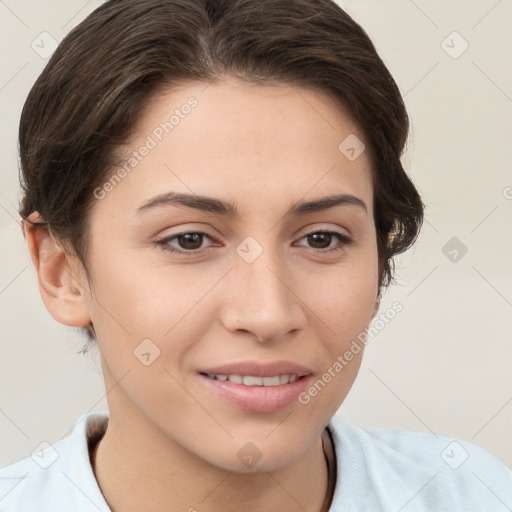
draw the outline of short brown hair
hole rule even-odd
[[[415,241],[422,223],[424,206],[416,189],[405,172],[400,159],[408,136],[409,120],[399,89],[365,31],[332,0],[109,0],[99,7],[65,37],[30,91],[22,112],[19,135],[23,196],[18,213],[25,219],[36,210],[56,238],[69,244],[83,265],[88,279],[88,210],[95,198],[93,193],[117,164],[116,149],[128,140],[149,101],[159,92],[190,81],[215,82],[227,74],[253,84],[289,84],[325,92],[347,108],[368,142],[373,166],[374,206],[379,262],[379,292],[393,281],[393,257],[409,248]],[[96,338],[90,325],[87,331],[90,341]]]

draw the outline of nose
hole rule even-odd
[[[221,319],[225,328],[231,332],[248,333],[255,337],[262,342],[280,339],[304,328],[306,320],[303,303],[300,298],[296,295],[292,270],[279,256],[267,249],[254,261],[250,263],[237,256],[233,270],[229,274],[229,280],[221,315]]]

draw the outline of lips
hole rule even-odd
[[[295,382],[299,378],[295,375],[278,375],[270,377],[247,376],[231,374],[231,375],[218,375],[207,374],[209,378],[221,381],[227,381],[238,384],[242,384],[250,386],[274,386],[291,383]]]
[[[257,413],[270,413],[279,411],[297,401],[298,395],[306,389],[314,379],[312,371],[307,367],[287,361],[279,361],[266,364],[251,362],[244,362],[206,368],[199,372],[200,381],[204,384],[209,392],[238,408]],[[276,377],[280,379],[279,384],[270,381]],[[218,379],[217,376],[228,377]],[[262,383],[264,378],[268,384]]]
[[[285,375],[295,375],[297,378],[313,374],[312,370],[302,365],[287,361],[276,361],[265,364],[256,362],[246,361],[245,362],[226,364],[220,366],[205,368],[199,371],[202,373],[212,375],[233,375],[263,377],[271,377]]]

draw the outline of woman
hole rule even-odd
[[[428,434],[393,430],[366,432],[335,416],[355,380],[364,350],[366,328],[378,309],[382,291],[392,281],[393,257],[413,245],[423,220],[423,203],[399,161],[408,134],[408,117],[397,86],[364,31],[331,0],[117,0],[104,3],[64,39],[28,96],[19,128],[24,193],[20,214],[44,303],[52,316],[63,324],[84,329],[101,356],[109,413],[90,413],[79,418],[72,435],[0,471],[0,510],[204,511],[288,511],[509,510],[512,498],[512,473],[501,461],[474,445]]]

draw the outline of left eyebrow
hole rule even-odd
[[[157,207],[179,205],[198,210],[216,214],[233,218],[239,217],[239,212],[235,204],[231,202],[226,202],[216,198],[205,196],[183,193],[169,192],[167,193],[158,195],[150,199],[136,209],[136,214],[142,214]],[[336,194],[308,201],[296,202],[284,215],[289,216],[296,217],[316,212],[326,210],[341,205],[355,206],[362,209],[367,214],[368,212],[367,207],[363,200],[351,194]]]
[[[299,202],[295,204],[289,209],[285,215],[290,216],[298,216],[328,209],[340,205],[349,205],[361,208],[367,215],[368,211],[366,205],[362,199],[350,194],[340,194],[336,195],[332,195],[306,202]]]

